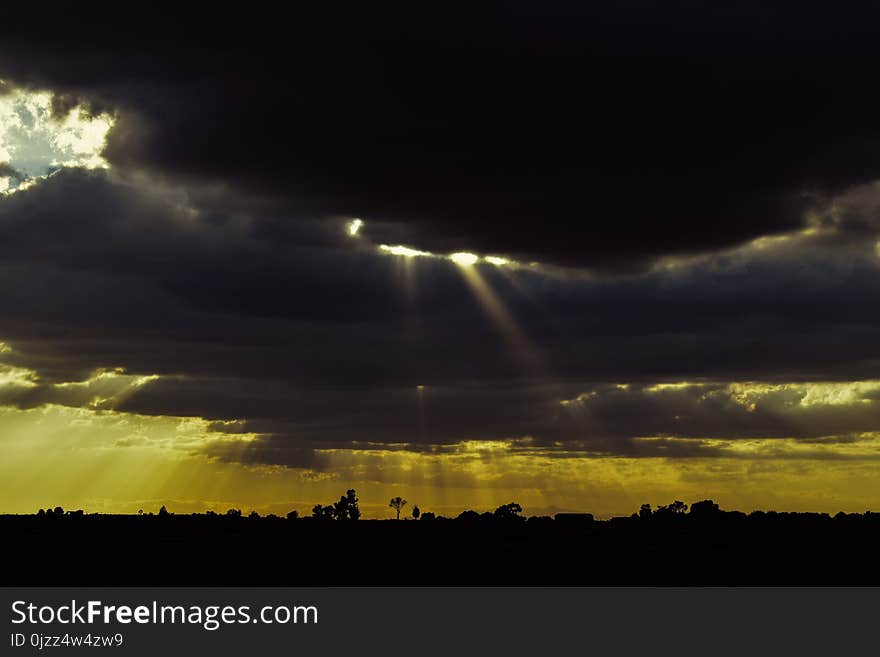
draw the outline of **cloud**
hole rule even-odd
[[[775,438],[814,439],[875,431],[880,421],[880,406],[875,402],[880,386],[878,381],[847,382],[755,383],[683,382],[637,386],[623,384],[596,387],[562,403],[585,435],[604,436],[615,438],[662,437],[708,439],[760,439]]]
[[[6,403],[22,406],[57,403],[90,405],[94,372],[120,370],[129,378],[152,377],[123,396],[103,395],[118,412],[235,422],[239,430],[262,437],[250,447],[298,463],[315,449],[356,449],[356,444],[425,446],[531,437],[545,449],[631,455],[715,453],[718,446],[681,440],[762,438],[812,440],[874,430],[877,420],[872,404],[819,409],[764,406],[784,394],[771,386],[831,386],[869,380],[876,373],[876,306],[863,302],[879,292],[878,259],[870,244],[833,238],[834,227],[759,240],[715,254],[667,262],[645,273],[599,277],[582,271],[473,265],[525,340],[514,345],[462,278],[460,266],[448,260],[389,256],[346,234],[346,222],[301,215],[293,233],[278,227],[278,214],[291,212],[291,206],[206,185],[176,185],[152,176],[65,169],[27,190],[0,200],[0,302],[4,307],[0,333],[13,349],[3,357],[40,386],[7,394]],[[736,403],[727,387],[738,380],[769,386],[758,413]],[[651,385],[672,381],[708,382],[690,388],[651,392]],[[562,405],[593,389],[600,396]],[[71,383],[78,394],[62,393],[54,385]],[[639,443],[646,435],[679,441]],[[534,357],[524,366],[521,348],[531,349]],[[613,387],[618,381],[632,385],[627,392]],[[579,420],[571,411],[589,411]]]
[[[202,418],[215,428],[214,457],[320,469],[329,450],[429,453],[471,441],[509,441],[507,451],[537,450],[551,458],[727,456],[751,440],[846,447],[878,428],[873,380],[880,357],[876,340],[880,286],[877,215],[880,168],[872,154],[876,102],[863,61],[846,49],[877,47],[858,38],[827,41],[815,16],[785,36],[806,60],[822,54],[823,67],[799,66],[762,31],[748,48],[719,47],[754,25],[704,16],[693,34],[674,29],[660,40],[650,22],[610,10],[572,10],[574,22],[542,15],[540,31],[522,16],[503,13],[504,30],[484,31],[500,14],[444,15],[405,31],[357,11],[351,24],[338,25],[316,7],[280,24],[296,33],[277,47],[263,33],[260,48],[227,15],[180,15],[172,26],[147,14],[124,37],[86,21],[78,38],[60,37],[55,17],[14,44],[27,56],[0,59],[0,74],[12,81],[1,103],[37,99],[39,129],[15,137],[40,136],[40,171],[60,166],[44,179],[11,157],[0,178],[40,181],[0,200],[0,338],[11,345],[0,403],[23,408],[94,405],[123,414]],[[493,254],[540,266],[504,267],[379,251],[380,244],[401,244],[421,252]],[[625,58],[600,28],[623,24],[633,37]],[[844,47],[841,56],[824,57],[829,43]],[[354,236],[347,230],[355,216],[364,221]],[[327,29],[311,36],[310,20]]]
[[[378,510],[401,487],[451,509],[518,501],[530,506],[629,512],[642,502],[711,497],[727,505],[861,509],[876,489],[880,391],[877,383],[880,276],[877,122],[875,8],[830,14],[798,6],[796,15],[753,2],[730,9],[584,7],[584,3],[545,8],[483,2],[463,10],[382,5],[188,8],[168,4],[120,8],[100,0],[71,12],[47,11],[35,22],[24,7],[5,8],[0,34],[0,189],[0,231],[0,437],[15,510],[46,505],[48,471],[52,494],[78,505],[129,510],[175,500],[194,510],[252,504],[287,512],[289,500],[331,499],[352,485]]]
[[[62,383],[49,383],[41,382],[34,372],[0,363],[0,406],[28,409],[37,408],[48,405],[57,405],[77,408],[104,409],[111,409],[119,406],[124,398],[153,378],[148,376],[131,376],[119,371],[109,371],[94,372],[86,381]]]
[[[290,418],[278,417],[246,422],[216,422],[211,428],[229,436],[205,447],[207,454],[239,462],[283,465],[298,468],[330,468],[330,454],[340,450],[371,451],[376,453],[449,454],[497,449],[506,454],[561,459],[610,457],[789,459],[879,459],[880,381],[782,384],[687,382],[649,385],[609,384],[598,386],[571,399],[555,401],[535,391],[518,390],[501,399],[496,391],[482,395],[473,391],[451,390],[417,407],[424,413],[420,418],[410,401],[386,395],[371,408],[347,397],[338,404],[321,395],[307,395],[313,405],[290,407]],[[249,432],[247,439],[236,439],[240,432]]]
[[[0,176],[14,179],[17,181],[23,180],[23,174],[15,169],[7,163],[0,163]]]
[[[331,11],[320,7],[211,12],[174,7],[172,23],[163,11],[126,13],[124,29],[107,27],[107,6],[100,2],[74,19],[49,16],[38,25],[13,19],[0,74],[22,85],[55,89],[64,108],[68,98],[113,110],[119,118],[103,154],[117,169],[148,170],[180,180],[220,183],[298,204],[313,216],[362,216],[372,240],[437,252],[473,251],[609,271],[641,271],[661,257],[714,251],[798,229],[832,196],[880,177],[875,155],[877,102],[871,80],[877,47],[863,29],[874,22],[876,10],[867,8],[833,18],[799,10],[795,16],[754,4],[732,15],[716,9],[689,11],[570,6],[551,12],[494,6],[462,12],[376,5]]]

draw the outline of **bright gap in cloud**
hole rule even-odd
[[[45,91],[34,91],[13,88],[5,93],[0,93],[0,196],[25,189],[63,167],[108,168],[108,163],[101,155],[107,135],[114,123],[113,117],[105,113],[92,117],[80,106],[73,107],[66,116],[60,117],[52,115],[53,93]]]
[[[422,251],[399,245],[390,245],[382,244],[377,247],[380,252],[387,253],[393,255],[407,257],[436,257],[435,255],[429,252]]]
[[[480,255],[469,252],[456,252],[445,255],[422,250],[403,245],[379,244],[374,246],[380,254],[389,255],[407,258],[430,258],[447,260],[461,267],[471,267],[480,263],[485,263],[496,267],[533,268],[541,266],[536,261],[526,264],[496,255]],[[355,238],[360,237],[360,232],[366,223],[361,218],[354,218],[346,223],[345,230],[349,237]]]
[[[448,260],[460,266],[469,267],[482,262],[490,264],[496,267],[511,266],[523,267],[523,265],[502,257],[492,256],[481,256],[467,252],[458,252],[447,255],[437,254],[412,248],[402,245],[379,244],[377,249],[380,253],[409,258],[423,257],[428,258],[436,258]]]
[[[480,259],[478,255],[466,252],[458,252],[450,255],[449,258],[452,262],[461,266],[471,266],[477,263]]]

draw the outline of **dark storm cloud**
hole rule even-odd
[[[555,412],[546,391],[520,391],[504,400],[528,406],[491,406],[484,419],[503,417],[494,423],[489,435],[500,429],[499,438],[506,436],[505,455],[536,455],[547,458],[599,457],[734,458],[880,459],[873,433],[880,421],[880,406],[874,398],[880,383],[874,382],[852,388],[822,384],[766,386],[708,383],[672,387],[601,385],[562,405],[564,413]],[[462,444],[416,441],[403,444],[383,441],[350,445],[308,440],[309,432],[287,427],[293,433],[271,433],[268,426],[219,424],[214,428],[233,436],[210,443],[202,451],[209,456],[246,464],[266,464],[322,470],[340,467],[327,450],[350,447],[365,450],[406,451],[419,454],[457,454],[467,450]],[[433,432],[452,430],[448,418],[460,417],[457,409],[446,407],[428,424]],[[761,439],[760,449],[738,451],[729,440]],[[858,453],[820,449],[824,446],[854,445],[862,442],[869,448]],[[234,434],[251,430],[259,434],[256,438],[238,439]],[[511,439],[524,426],[535,433]],[[780,439],[793,439],[802,445],[795,450]],[[845,401],[833,398],[842,392],[851,394]],[[464,395],[448,398],[460,402]],[[463,439],[468,435],[449,433]],[[374,423],[364,434],[376,429]],[[821,398],[830,389],[830,397]]]
[[[660,255],[710,250],[801,226],[804,213],[827,195],[880,176],[875,69],[880,47],[869,28],[879,16],[867,5],[830,15],[795,4],[738,3],[737,10],[637,5],[589,8],[581,3],[478,3],[460,7],[374,3],[297,7],[237,5],[120,7],[99,3],[68,5],[33,22],[9,9],[3,28],[1,74],[21,83],[48,86],[63,92],[57,111],[65,111],[74,97],[118,109],[119,122],[108,143],[107,156],[117,167],[150,168],[171,176],[219,181],[295,200],[317,216],[345,214],[365,217],[377,241],[404,241],[435,251],[469,250],[514,254],[521,258],[615,269],[636,269]]]
[[[704,383],[651,386],[599,386],[565,403],[577,423],[584,424],[584,433],[623,438],[665,436],[681,438],[718,438],[722,439],[777,438],[813,439],[873,431],[880,425],[880,407],[873,398],[880,385],[874,381],[860,384],[734,384]]]
[[[880,274],[873,242],[833,235],[835,230],[777,240],[632,276],[597,278],[576,273],[476,267],[521,329],[537,356],[534,370],[524,370],[517,349],[488,318],[452,262],[427,258],[410,261],[415,283],[413,299],[405,293],[400,259],[365,250],[360,241],[325,233],[323,224],[303,216],[298,229],[309,239],[288,241],[258,227],[273,220],[274,208],[208,190],[180,190],[146,178],[136,182],[105,173],[65,169],[25,191],[0,200],[3,265],[0,269],[0,333],[12,348],[1,360],[33,372],[35,386],[6,388],[2,403],[26,409],[50,403],[99,407],[143,414],[204,417],[226,438],[208,448],[209,455],[246,462],[320,467],[322,449],[374,448],[405,443],[413,450],[432,450],[461,441],[531,437],[529,448],[563,457],[573,454],[686,457],[723,454],[705,438],[785,438],[837,440],[877,427],[875,391],[861,390],[856,405],[801,409],[797,396],[751,410],[731,399],[723,383],[651,392],[650,383],[685,379],[805,381],[873,379],[880,358],[875,331],[878,309],[864,300],[880,293]],[[101,368],[122,368],[122,378],[94,377]],[[155,374],[160,378],[133,385],[130,377]],[[257,433],[257,439],[238,443],[237,433]],[[634,383],[624,392],[607,381]]]
[[[574,386],[485,385],[474,384],[428,386],[420,390],[413,386],[390,385],[376,388],[313,387],[305,388],[278,381],[253,382],[222,380],[207,381],[161,380],[145,385],[117,408],[126,411],[148,413],[167,412],[172,409],[217,420],[212,426],[217,431],[235,433],[282,434],[294,444],[331,447],[350,446],[353,442],[382,444],[401,443],[436,445],[468,439],[497,440],[544,431],[559,413],[559,399],[578,388]]]
[[[878,237],[880,159],[871,11],[829,17],[739,5],[739,12],[587,9],[579,5],[473,7],[468,12],[370,6],[284,10],[212,4],[209,12],[157,6],[121,9],[90,3],[46,12],[39,22],[18,19],[9,7],[0,26],[0,75],[20,85],[55,90],[54,114],[113,112],[116,119],[105,153],[112,171],[61,170],[32,187],[0,199],[0,340],[12,346],[0,359],[31,377],[0,389],[0,404],[26,408],[52,403],[208,419],[219,437],[209,455],[244,462],[327,468],[321,449],[387,446],[429,452],[452,450],[460,440],[520,440],[513,449],[553,454],[716,456],[725,453],[708,439],[791,438],[813,443],[845,443],[879,427],[876,390],[858,389],[855,403],[804,405],[797,389],[766,391],[753,410],[733,397],[727,382],[857,381],[876,378],[880,363]],[[454,263],[438,258],[403,259],[375,253],[382,241],[444,253],[464,249],[576,267],[562,270],[475,267],[524,338],[518,342],[488,314]],[[347,236],[344,223],[355,215],[366,221],[357,240]],[[652,389],[653,383],[700,380],[699,387]],[[127,374],[102,378],[95,373],[116,368]]]
[[[300,425],[275,421],[235,424],[219,423],[213,428],[233,436],[206,446],[205,454],[244,463],[275,464],[322,469],[333,463],[325,450],[338,448],[405,450],[417,453],[444,454],[460,451],[459,441],[469,440],[467,427],[480,426],[481,437],[508,441],[507,454],[535,454],[552,458],[603,456],[685,458],[727,457],[738,458],[880,458],[877,451],[857,454],[822,450],[815,447],[877,443],[872,433],[880,426],[880,405],[876,399],[880,383],[844,384],[730,384],[713,382],[662,386],[598,385],[563,403],[552,398],[562,390],[524,389],[481,394],[471,390],[431,391],[420,408],[429,410],[418,424],[411,393],[395,400],[391,394],[381,398],[388,411],[368,413],[370,422],[354,433],[368,442],[351,446],[344,438],[353,434],[350,426],[334,425],[333,414],[343,408],[358,418],[358,407],[367,406],[360,400],[345,396],[326,409],[323,419],[310,423],[303,420],[321,415],[319,404],[298,414]],[[763,443],[760,450],[738,452],[729,441],[748,439],[766,441],[793,439],[808,448],[792,452],[790,447]],[[257,432],[258,438],[236,439],[236,433]],[[389,439],[393,435],[420,437],[405,441]],[[431,441],[426,432],[449,440]]]
[[[873,378],[880,353],[874,336],[879,310],[865,300],[880,294],[876,252],[869,241],[827,244],[822,236],[792,239],[771,247],[742,250],[636,276],[599,278],[477,267],[527,338],[526,347],[509,343],[469,290],[456,266],[445,260],[413,259],[414,295],[408,296],[400,259],[376,254],[344,236],[325,236],[323,224],[303,217],[298,228],[308,239],[287,241],[260,227],[275,220],[271,211],[205,193],[184,195],[149,181],[139,186],[104,174],[71,170],[58,173],[31,189],[0,200],[2,336],[16,348],[12,358],[51,380],[82,378],[94,369],[122,367],[131,373],[193,376],[211,379],[282,379],[301,385],[374,388],[476,382],[490,387],[503,381],[546,382],[654,381],[687,378],[806,380]],[[534,351],[534,369],[524,371],[520,351]]]
[[[632,441],[641,438],[725,439],[790,438],[815,441],[874,431],[880,424],[880,406],[875,398],[880,384],[866,383],[851,392],[852,397],[840,402],[814,398],[819,390],[848,390],[852,384],[787,384],[772,386],[745,384],[707,383],[673,387],[605,384],[592,386],[518,387],[487,390],[467,386],[425,390],[420,404],[414,390],[390,390],[381,394],[343,394],[333,391],[310,391],[291,401],[289,415],[298,421],[279,418],[248,422],[232,427],[233,431],[281,435],[292,443],[294,438],[312,446],[339,446],[356,435],[358,441],[377,444],[406,442],[423,448],[475,438],[494,440],[529,437],[531,447],[581,449],[591,452],[634,455],[650,451],[655,444],[638,444]],[[587,388],[572,400],[563,399],[566,391]],[[225,431],[231,427],[218,423],[216,430]],[[342,410],[351,421],[337,419]],[[162,388],[158,381],[143,388]]]

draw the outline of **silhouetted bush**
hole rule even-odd
[[[494,518],[501,520],[522,520],[522,508],[518,503],[513,502],[499,506],[493,513]]]

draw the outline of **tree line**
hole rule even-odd
[[[827,513],[801,513],[766,511],[754,511],[748,514],[738,511],[722,511],[717,503],[707,498],[689,505],[679,500],[655,508],[646,503],[630,516],[612,518],[611,521],[639,520],[657,522],[687,517],[701,519],[727,517],[743,517],[756,518],[786,516],[818,518],[831,518]],[[591,522],[595,519],[588,513],[558,513],[553,516],[524,516],[522,506],[514,501],[500,506],[492,511],[479,512],[472,510],[464,510],[452,519],[432,512],[422,512],[418,505],[413,505],[409,514],[413,520],[430,521],[446,521],[453,520],[465,522],[490,521],[523,521],[544,522],[548,521]],[[362,519],[356,489],[348,489],[338,500],[325,505],[319,504],[314,505],[310,518],[319,521],[353,522]],[[83,517],[86,513],[81,509],[66,511],[60,506],[38,510],[36,516],[42,518]],[[202,514],[193,513],[188,515],[210,517],[243,518],[242,510],[230,507],[224,514],[209,510]],[[400,520],[408,501],[399,495],[390,499],[388,505],[395,513],[396,520]],[[139,510],[138,515],[164,518],[174,515],[163,504],[156,514]],[[283,520],[280,516],[271,513],[264,516],[253,510],[246,518],[254,520],[261,518]],[[833,517],[837,519],[860,515],[880,517],[879,513],[851,514],[840,512]],[[285,515],[288,521],[300,520],[299,511],[294,510]]]

